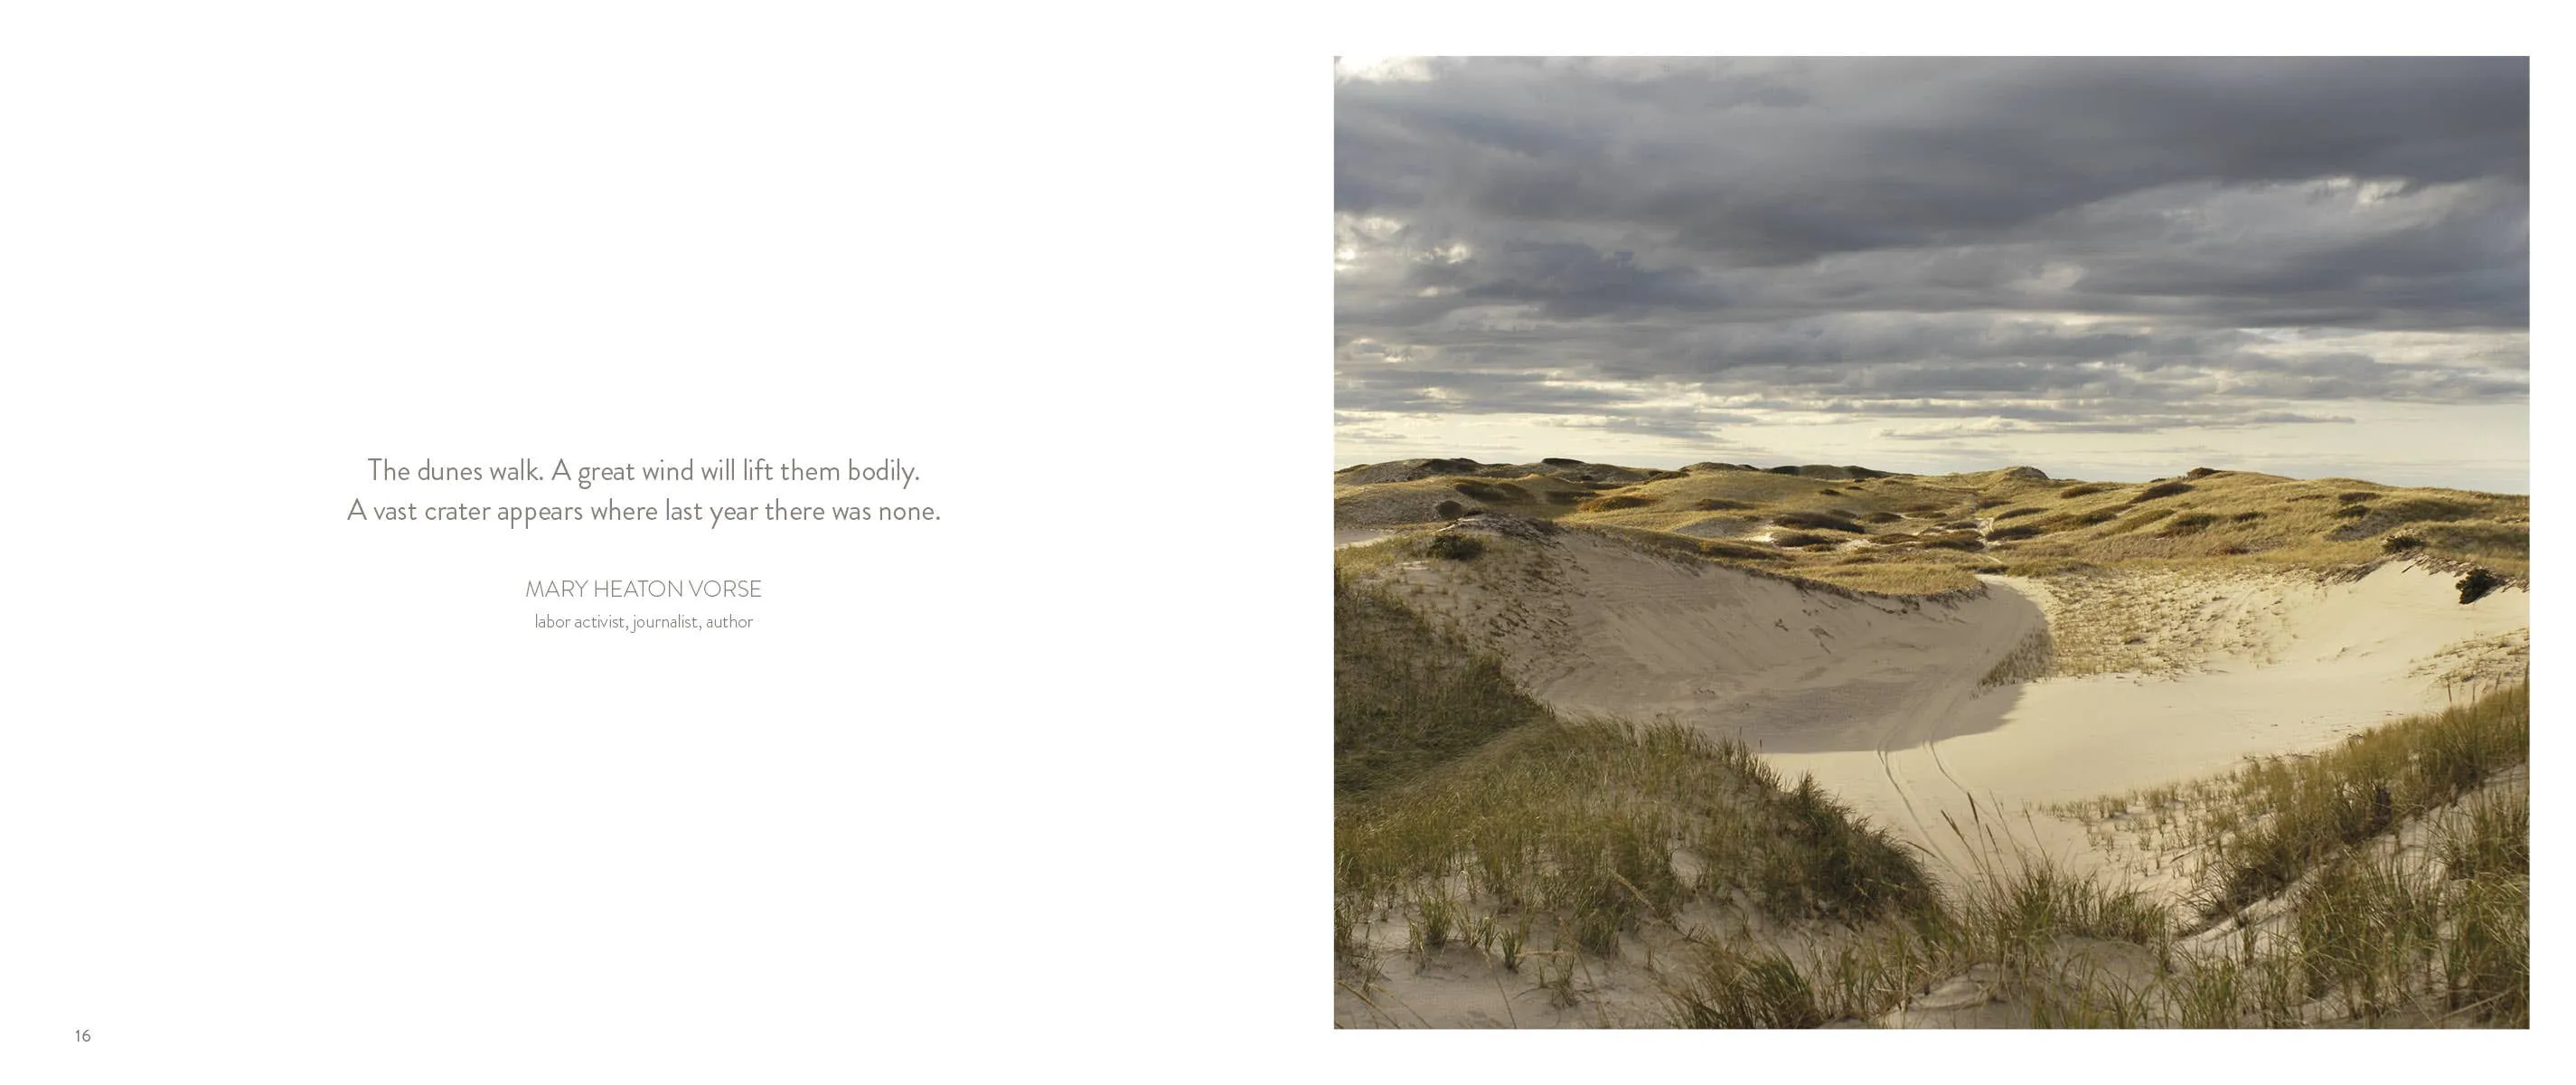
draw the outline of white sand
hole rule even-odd
[[[1947,717],[1991,664],[2043,621],[2036,605],[2008,591],[1946,604],[1843,597],[1721,566],[1670,559],[1571,532],[1558,537],[1536,568],[1484,568],[1478,573],[1503,588],[1453,578],[1451,568],[1426,563],[1400,575],[1435,590],[1409,598],[1431,610],[1445,610],[1497,648],[1533,694],[1568,713],[1679,720],[1774,751],[1873,748],[1893,728]]]
[[[1990,824],[2001,810],[2013,839],[2070,860],[2089,859],[2081,828],[2028,809],[2186,780],[2226,770],[2246,758],[2315,750],[2389,719],[2442,706],[2452,693],[2436,678],[2415,673],[2420,663],[2459,641],[2528,627],[2528,594],[2509,590],[2462,607],[2448,575],[2392,564],[2355,583],[2271,588],[2270,605],[2252,608],[2252,624],[2273,634],[2244,652],[2208,658],[2197,671],[2172,677],[2109,675],[2051,679],[1991,690],[1962,704],[1951,720],[1915,722],[1926,742],[1889,741],[1878,750],[1775,755],[1786,772],[1814,772],[1820,782],[1883,825],[1916,827],[1912,837],[1955,862],[1965,858],[1939,812],[1969,825],[1971,796]]]

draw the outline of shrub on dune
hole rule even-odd
[[[1657,498],[1649,496],[1628,494],[1599,497],[1580,503],[1577,507],[1578,511],[1589,512],[1604,512],[1646,507],[1657,503]]]

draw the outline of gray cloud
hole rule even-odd
[[[2008,421],[2021,428],[1952,436],[2349,421],[2349,415],[2301,405],[2360,400],[2440,404],[2522,399],[2528,391],[2528,64],[2521,59],[1540,61],[1440,61],[1413,66],[1425,79],[1340,81],[1336,93],[1336,406],[1362,425],[1383,411],[1631,417],[1625,431],[1703,435],[1772,410]],[[1900,426],[1891,439],[1930,439]]]

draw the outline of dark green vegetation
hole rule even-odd
[[[1713,741],[1682,727],[1562,719],[1514,688],[1496,664],[1387,596],[1336,577],[1336,959],[1365,974],[1378,954],[1362,933],[1373,921],[1402,922],[1409,949],[1431,952],[1458,941],[1474,946],[1516,973],[1527,955],[1568,963],[1574,953],[1619,958],[1623,939],[1651,923],[1670,924],[1693,903],[1741,898],[1778,920],[1854,920],[1929,912],[1936,904],[1917,858],[1856,818],[1807,780],[1786,787],[1767,764],[1736,743]]]
[[[1638,495],[1614,495],[1582,501],[1576,506],[1578,511],[1587,512],[1603,512],[1646,507],[1657,503],[1654,498]]]
[[[1808,784],[1786,789],[1765,764],[1736,744],[1710,741],[1679,727],[1548,719],[1510,732],[1476,754],[1391,788],[1337,804],[1336,896],[1360,912],[1418,912],[1426,901],[1471,921],[1488,917],[1501,929],[1527,927],[1548,943],[1606,957],[1621,955],[1620,937],[1650,920],[1672,921],[1685,905],[1741,891],[1771,917],[1858,919],[1930,907],[1931,889],[1914,857]]]
[[[2455,584],[2459,597],[2459,602],[2464,605],[2472,603],[2503,585],[2503,581],[2484,568],[2473,568]]]
[[[1528,491],[1512,483],[1493,483],[1477,481],[1461,481],[1451,487],[1459,493],[1480,501],[1495,503],[1509,503],[1529,500]]]
[[[1473,536],[1457,534],[1442,534],[1432,537],[1426,544],[1427,551],[1431,557],[1447,560],[1466,561],[1473,559],[1483,552],[1483,541]]]
[[[1821,512],[1795,511],[1780,513],[1771,518],[1773,522],[1783,527],[1813,530],[1827,530],[1855,534],[1865,533],[1866,529],[1838,510],[1829,510]]]
[[[1519,693],[1492,658],[1472,653],[1456,635],[1437,629],[1382,590],[1353,584],[1347,576],[1335,575],[1335,792],[1360,793],[1418,774],[1432,766],[1474,750],[1501,732],[1552,717],[1544,707]]]

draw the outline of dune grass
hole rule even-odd
[[[2159,848],[2198,858],[2198,926],[2215,948],[2195,954],[2180,986],[2165,993],[2177,1023],[2198,1027],[2312,1024],[2331,1019],[2385,1025],[2467,1024],[2529,1026],[2529,805],[2525,786],[2497,781],[2528,761],[2529,687],[2524,681],[2446,709],[2383,725],[2313,757],[2262,761],[2212,779],[2078,804],[2063,811],[2123,832],[2153,835]]]
[[[1335,578],[1335,788],[1338,793],[1364,792],[1417,775],[1431,766],[1470,752],[1504,731],[1548,718],[1547,709],[1520,693],[1493,658],[1473,651],[1454,632],[1437,628],[1382,589],[1365,585],[1337,571]]]
[[[2236,908],[2287,887],[2304,872],[2342,849],[2383,832],[2398,820],[2413,818],[2457,801],[2501,771],[2528,762],[2529,690],[2527,682],[2433,716],[2414,718],[2363,733],[2341,747],[2304,760],[2272,760],[2242,769],[2221,786],[2233,789],[2203,820],[2218,880],[2210,903],[2213,910]]]
[[[1931,886],[1916,858],[1805,780],[1789,786],[1744,746],[1676,726],[1560,718],[1512,686],[1492,658],[1465,649],[1453,634],[1412,613],[1397,597],[1336,577],[1335,943],[1337,962],[1364,977],[1386,951],[1429,955],[1463,943],[1516,974],[1527,960],[1543,962],[1536,983],[1568,985],[1570,960],[1620,958],[1624,940],[1649,924],[1673,925],[1694,902],[1741,902],[1777,918],[1857,921],[1930,909]],[[1369,932],[1398,926],[1405,932],[1399,947]]]
[[[2266,759],[2210,779],[2069,805],[2059,812],[2091,821],[2110,831],[2151,836],[2154,845],[2195,855],[2203,914],[2211,918],[2232,916],[2254,901],[2278,894],[2321,865],[2404,821],[2460,801],[2503,771],[2528,763],[2529,687],[2527,680],[2437,712],[2406,718],[2354,735],[2342,745],[2308,757]]]
[[[2155,983],[2174,963],[2172,912],[2144,894],[2022,852],[2005,861],[2008,843],[1981,822],[1950,828],[1988,857],[1966,881],[1940,890],[1931,904],[1788,947],[1717,938],[1707,939],[1668,974],[1664,982],[1667,1022],[1678,1027],[1812,1027],[1837,1021],[1880,1019],[1945,980],[1972,975],[1986,998],[2008,1002],[2021,1016],[2009,1023],[2035,1026],[2152,1024]],[[2146,963],[2147,982],[2127,982],[2120,965],[2132,959]]]
[[[2338,1023],[2393,1027],[2456,1026],[2529,1028],[2530,900],[2527,797],[2491,791],[2471,799],[2432,834],[2428,847],[2403,846],[2393,839],[2334,853],[2283,898],[2286,909],[2271,923],[2243,927],[2192,957],[2187,982],[2172,992],[2174,1022],[2188,1027],[2275,1027]]]
[[[2267,918],[2232,931],[2132,888],[2035,858],[1984,818],[1949,828],[1980,860],[1969,878],[1935,889],[1913,857],[1804,781],[1788,787],[1754,754],[1677,728],[1550,718],[1510,728],[1478,749],[1385,789],[1336,800],[1335,958],[1363,975],[1390,952],[1425,957],[1462,945],[1565,1005],[1582,997],[1574,979],[1584,959],[1619,958],[1647,924],[1678,932],[1693,948],[1646,964],[1664,993],[1665,1023],[1686,1027],[1802,1027],[1882,1017],[1943,984],[1971,977],[1998,1023],[2045,1027],[2529,1026],[2529,800],[2494,783],[2527,754],[2528,696],[2524,685],[2378,729],[2325,756],[2252,765],[2236,774],[2093,804],[2087,816],[2137,818],[2156,807],[2197,811],[2171,820],[2172,846],[2212,853],[2211,886],[2256,869],[2272,888]],[[1680,922],[1689,906],[1740,899],[1791,925],[1759,940]],[[2286,881],[2269,872],[2283,855],[2296,867]],[[1401,928],[1395,945],[1367,931]]]
[[[1948,827],[1978,860],[1968,876],[1938,892],[1935,904],[1858,927],[1847,937],[1799,947],[1708,938],[1664,979],[1667,1023],[1684,1027],[1810,1027],[1847,1019],[1876,1020],[1943,983],[1972,978],[1989,1023],[2044,1027],[2294,1027],[2320,1025],[2529,1027],[2530,859],[2528,791],[2496,782],[2527,755],[2528,688],[2523,684],[2445,711],[2392,723],[2318,758],[2263,763],[2224,777],[2099,802],[2079,811],[2089,817],[2141,817],[2148,809],[2192,806],[2194,815],[2168,820],[2174,848],[2211,853],[2210,886],[2261,885],[2264,917],[2213,927],[2207,914],[2096,876],[2073,873],[2016,845],[1986,817]]]
[[[1777,918],[1857,919],[1928,908],[1931,888],[1916,858],[1807,782],[1785,787],[1768,766],[1741,746],[1670,725],[1551,720],[1511,732],[1475,754],[1397,787],[1336,802],[1336,906],[1347,915],[1375,914],[1419,927],[1451,914],[1457,929],[1525,932],[1526,944],[1614,959],[1622,953],[1621,938],[1649,922],[1672,923],[1692,902],[1743,899]]]
[[[1980,586],[1970,566],[1965,564],[1901,561],[1884,564],[1814,567],[1803,572],[1817,580],[1858,591],[1884,595],[1937,597],[1978,590]]]
[[[1716,540],[1754,549],[1721,555],[1730,561],[1764,561],[1801,576],[1883,594],[1938,594],[1970,585],[1980,571],[2045,576],[2072,563],[2095,567],[2340,573],[2396,551],[2445,568],[2486,568],[2506,583],[2527,585],[2529,573],[2528,497],[2437,489],[2389,487],[2347,479],[2298,480],[2252,472],[2195,468],[2183,477],[2143,483],[2071,482],[2007,470],[1936,476],[1895,475],[1844,468],[1741,469],[1739,465],[1703,464],[1678,472],[1572,463],[1503,478],[1524,468],[1426,460],[1479,474],[1336,486],[1336,519],[1381,527],[1433,524],[1437,501],[1463,502],[1473,509],[1706,539],[1713,534],[1708,512],[1742,513]],[[1857,537],[1885,549],[1868,563],[1846,563],[1837,544]],[[1346,469],[1341,477],[1371,477],[1371,472]]]

